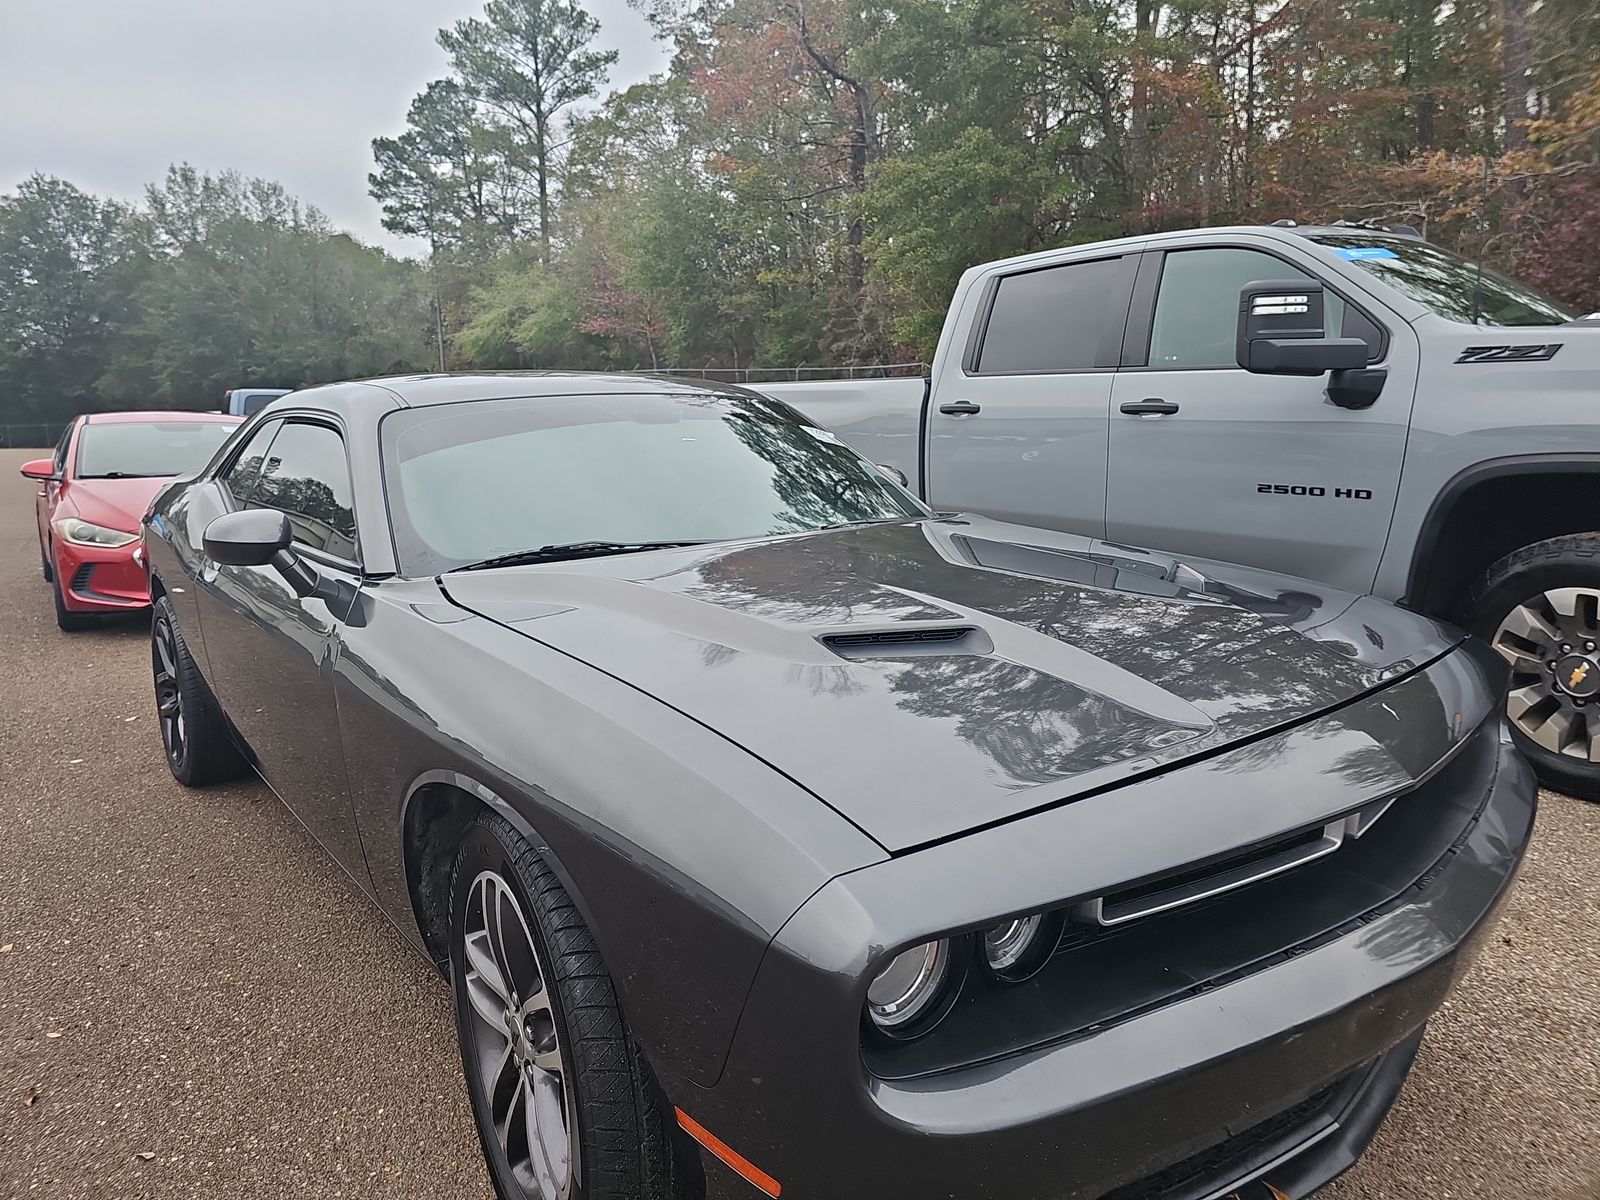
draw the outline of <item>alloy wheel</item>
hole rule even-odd
[[[1586,588],[1562,588],[1545,591],[1514,607],[1501,622],[1492,640],[1493,648],[1512,665],[1512,675],[1506,713],[1512,724],[1535,744],[1551,752],[1588,762],[1600,762],[1600,643],[1600,591]]]
[[[513,1178],[530,1200],[568,1200],[575,1191],[578,1155],[572,1091],[547,976],[522,909],[508,882],[494,871],[484,871],[474,879],[464,921],[465,994],[473,1013],[470,1028],[475,1069],[469,1071],[469,1083],[478,1089]]]
[[[152,660],[158,717],[163,744],[170,761],[176,764],[182,762],[187,750],[187,733],[177,669],[178,650],[171,622],[162,616],[153,623]]]

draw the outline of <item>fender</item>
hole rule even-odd
[[[599,927],[595,917],[575,880],[543,836],[526,817],[521,809],[473,777],[452,769],[432,769],[419,774],[408,786],[402,803],[396,836],[399,840],[398,853],[401,861],[406,861],[404,839],[413,801],[422,790],[431,785],[442,784],[453,787],[476,798],[506,820],[540,855],[558,878],[590,930]],[[417,917],[415,888],[417,881],[411,878],[408,864],[408,888],[412,894],[413,919]]]
[[[1413,553],[1404,594],[1398,603],[1422,613],[1429,610],[1429,584],[1439,559],[1444,531],[1455,508],[1471,490],[1486,483],[1509,477],[1569,474],[1593,474],[1600,485],[1600,453],[1579,453],[1521,454],[1485,460],[1462,469],[1441,488],[1430,505],[1421,527]],[[1554,534],[1540,534],[1526,541],[1535,541]],[[1600,527],[1600,513],[1596,513],[1596,525]]]

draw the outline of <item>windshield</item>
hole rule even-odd
[[[1475,263],[1422,241],[1354,232],[1311,235],[1313,240],[1329,247],[1340,257],[1359,266],[1444,318],[1469,323],[1497,326],[1556,326],[1575,319],[1577,313],[1521,283],[1487,269],[1480,271]]]
[[[78,434],[75,474],[77,478],[128,476],[163,477],[190,474],[205,466],[219,446],[237,429],[237,422],[220,420],[208,421],[169,420],[144,422],[88,422]]]
[[[702,395],[605,396],[480,401],[396,412],[383,422],[384,469],[401,568],[408,574],[431,574],[517,551],[584,542],[714,541],[801,532],[844,523],[902,519],[927,515],[911,495],[829,433],[810,424],[784,405],[763,398]]]

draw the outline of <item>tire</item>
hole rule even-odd
[[[42,577],[46,583],[54,583],[54,571],[48,551],[41,541],[40,552]]]
[[[468,829],[457,851],[451,886],[450,968],[462,1060],[476,1125],[499,1200],[674,1200],[680,1193],[680,1170],[665,1102],[623,1020],[612,983],[590,933],[561,883],[536,851],[499,815],[485,810]],[[515,1040],[506,1032],[513,1008],[524,1013]],[[498,936],[483,913],[499,913]],[[530,1095],[536,1117],[532,1127],[525,1117]]]
[[[1600,800],[1600,534],[1573,534],[1537,542],[1509,554],[1492,565],[1471,593],[1467,621],[1472,631],[1485,639],[1513,667],[1506,713],[1517,745],[1528,756],[1542,785],[1588,800]]]
[[[59,579],[55,578],[52,570],[51,575],[51,587],[57,627],[64,632],[80,632],[99,626],[101,619],[98,614],[74,612],[66,607]]]
[[[174,778],[186,786],[195,787],[236,778],[248,767],[232,738],[224,716],[194,664],[180,633],[169,598],[161,595],[152,606],[151,653],[159,730],[167,763]]]

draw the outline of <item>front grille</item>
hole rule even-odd
[[[1157,877],[1149,882],[1108,894],[1103,899],[1102,906],[1107,915],[1122,910],[1137,910],[1142,904],[1193,888],[1198,889],[1236,874],[1246,874],[1281,858],[1291,858],[1299,852],[1314,850],[1325,837],[1321,826],[1258,844],[1235,854],[1200,865]]]
[[[862,1046],[868,1069],[883,1079],[917,1078],[1087,1036],[1267,969],[1353,933],[1402,906],[1416,902],[1462,850],[1490,797],[1485,786],[1498,745],[1490,723],[1440,772],[1396,802],[1376,823],[1336,852],[1219,895],[1115,925],[1090,923],[1076,906],[1050,959],[1037,975],[1021,984],[999,984],[979,969],[969,972],[956,1004],[935,1031],[912,1042]],[[1265,847],[1282,849],[1275,837]]]
[[[1217,1189],[1253,1175],[1331,1127],[1367,1068],[1363,1067],[1298,1104],[1153,1175],[1101,1196],[1101,1200],[1184,1200],[1213,1193]]]
[[[90,563],[83,563],[76,571],[72,577],[69,586],[71,591],[83,593],[90,591],[90,581],[96,564]]]

